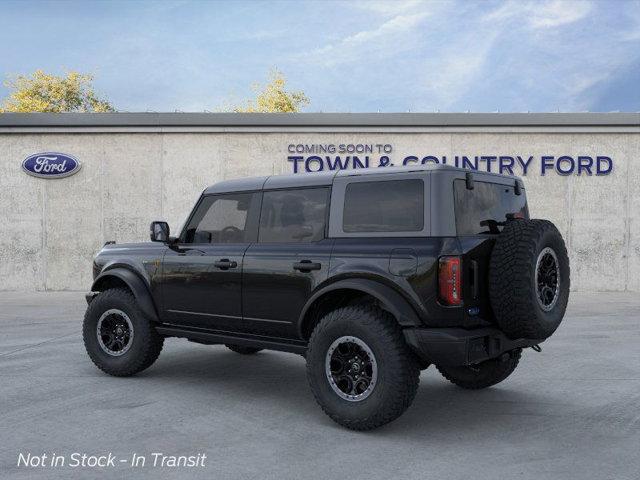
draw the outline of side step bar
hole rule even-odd
[[[208,331],[191,329],[173,326],[159,325],[155,327],[159,334],[168,337],[175,337],[184,338],[198,343],[209,344],[232,344],[250,347],[262,348],[286,352],[301,354],[305,354],[307,349],[306,342],[291,339],[280,339],[268,338],[257,335],[243,335],[231,332],[217,331]]]

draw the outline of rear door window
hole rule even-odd
[[[465,180],[460,179],[454,181],[455,212],[456,218],[456,229],[458,235],[469,235],[499,233],[509,214],[523,218],[528,218],[528,209],[524,192],[520,195],[515,195],[515,188],[512,186],[475,181],[473,190],[467,189]]]
[[[329,188],[312,188],[308,189],[301,189],[266,191],[263,196],[258,242],[292,242],[296,243],[317,241],[324,238],[329,192]]]
[[[345,193],[343,220],[343,231],[347,233],[372,232],[413,232],[422,231],[424,227],[424,211],[425,207],[424,192],[424,182],[418,178],[402,180],[359,182],[354,182],[347,185]]]

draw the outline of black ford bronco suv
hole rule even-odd
[[[83,326],[84,343],[91,359],[102,371],[115,376],[130,376],[154,364],[167,337],[183,337],[202,344],[222,344],[243,355],[267,349],[298,353],[306,357],[308,379],[317,402],[332,419],[350,429],[369,430],[396,419],[409,407],[417,391],[420,371],[432,363],[446,379],[465,389],[483,389],[504,380],[515,370],[524,348],[537,346],[557,329],[565,313],[569,292],[569,262],[563,239],[553,223],[545,220],[530,220],[524,186],[519,178],[439,166],[413,168],[392,168],[253,178],[221,182],[205,189],[178,236],[171,236],[166,222],[151,223],[151,243],[117,245],[110,242],[95,256],[93,282]]]

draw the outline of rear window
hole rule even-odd
[[[458,235],[468,235],[498,233],[502,230],[502,225],[507,219],[508,213],[528,219],[528,211],[525,194],[516,195],[514,186],[504,185],[475,181],[473,190],[467,189],[465,180],[454,180],[455,213],[456,217],[456,229]]]
[[[424,182],[419,179],[361,182],[353,182],[346,186],[343,219],[343,231],[348,233],[359,232],[411,232],[424,230]]]

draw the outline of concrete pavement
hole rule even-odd
[[[303,357],[266,351],[253,356],[240,356],[221,346],[204,346],[177,339],[168,340],[158,361],[151,368],[134,378],[111,378],[96,369],[85,354],[80,332],[85,303],[80,292],[44,293],[0,292],[0,477],[4,479],[81,478],[335,479],[339,478],[396,479],[598,479],[640,479],[640,293],[573,294],[567,318],[555,336],[543,344],[542,354],[527,350],[517,371],[504,383],[484,391],[468,392],[448,384],[433,367],[422,373],[420,389],[412,407],[396,422],[370,433],[354,433],[335,425],[316,405],[306,381]],[[207,455],[205,467],[151,467],[153,452],[171,455]],[[71,454],[114,455],[125,462],[102,468],[70,468]],[[68,464],[63,467],[17,467],[19,453],[62,455]],[[147,459],[145,467],[131,467],[127,462],[134,453]]]

